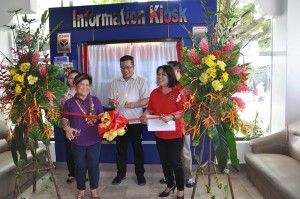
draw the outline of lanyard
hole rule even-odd
[[[86,115],[90,114],[94,114],[95,110],[94,109],[94,105],[92,97],[90,97],[90,101],[89,102],[90,106],[90,110],[89,114],[88,112],[78,99],[75,99],[75,101],[78,106],[82,112],[82,113]]]

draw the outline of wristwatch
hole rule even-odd
[[[171,120],[175,121],[176,119],[175,115],[173,115],[173,119]]]

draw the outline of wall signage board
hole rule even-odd
[[[60,53],[71,53],[71,33],[58,33],[57,36],[57,52]]]
[[[208,30],[207,26],[194,26],[192,30],[194,41],[195,39],[195,43],[199,43],[203,38],[206,38],[206,34]]]
[[[150,4],[149,7],[135,8],[136,7],[130,8],[127,6],[122,7],[112,12],[106,12],[108,11],[101,12],[101,10],[92,12],[88,7],[83,13],[79,12],[74,8],[72,12],[73,28],[99,27],[108,27],[119,26],[136,25],[155,24],[184,23],[188,22],[186,15],[187,9],[182,6],[182,4],[177,4],[167,7],[162,4]]]
[[[174,1],[137,2],[133,3],[124,3],[108,5],[97,5],[49,8],[49,29],[51,30],[58,24],[63,21],[59,27],[50,37],[50,49],[51,57],[60,56],[60,53],[66,50],[61,44],[58,52],[57,45],[61,43],[66,45],[66,39],[62,42],[58,40],[59,38],[57,34],[63,34],[66,32],[72,34],[72,40],[69,40],[68,45],[69,52],[70,62],[74,59],[79,60],[78,53],[78,44],[82,42],[101,42],[118,40],[121,41],[151,39],[182,38],[184,46],[191,46],[193,44],[185,28],[191,32],[194,26],[205,26],[207,21],[203,9],[199,0],[178,0]],[[207,7],[213,11],[216,10],[216,0],[208,0]]]

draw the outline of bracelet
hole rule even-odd
[[[177,120],[176,119],[175,115],[173,115],[173,121]]]

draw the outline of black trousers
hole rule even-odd
[[[66,155],[67,165],[69,173],[69,176],[71,176],[75,177],[75,165],[73,155],[71,149],[71,142],[66,136],[65,130],[64,132],[63,130],[64,136],[63,135],[64,139],[66,152]]]
[[[116,141],[117,153],[116,157],[117,165],[117,175],[120,176],[126,176],[127,161],[127,157],[128,139],[130,139],[133,149],[134,155],[135,173],[137,177],[141,177],[144,176],[145,169],[144,168],[144,154],[142,144],[142,127],[143,127],[141,123],[137,124],[127,124],[126,126],[128,130],[127,131],[123,136],[117,136]]]
[[[177,190],[181,191],[184,190],[184,173],[182,161],[182,152],[184,140],[184,137],[180,138],[172,139],[161,139],[157,137],[156,138],[157,147],[160,158],[161,164],[162,162],[162,167],[165,178],[166,179],[167,187],[170,188],[174,186],[174,177],[173,173],[175,174],[175,178],[177,187]]]

